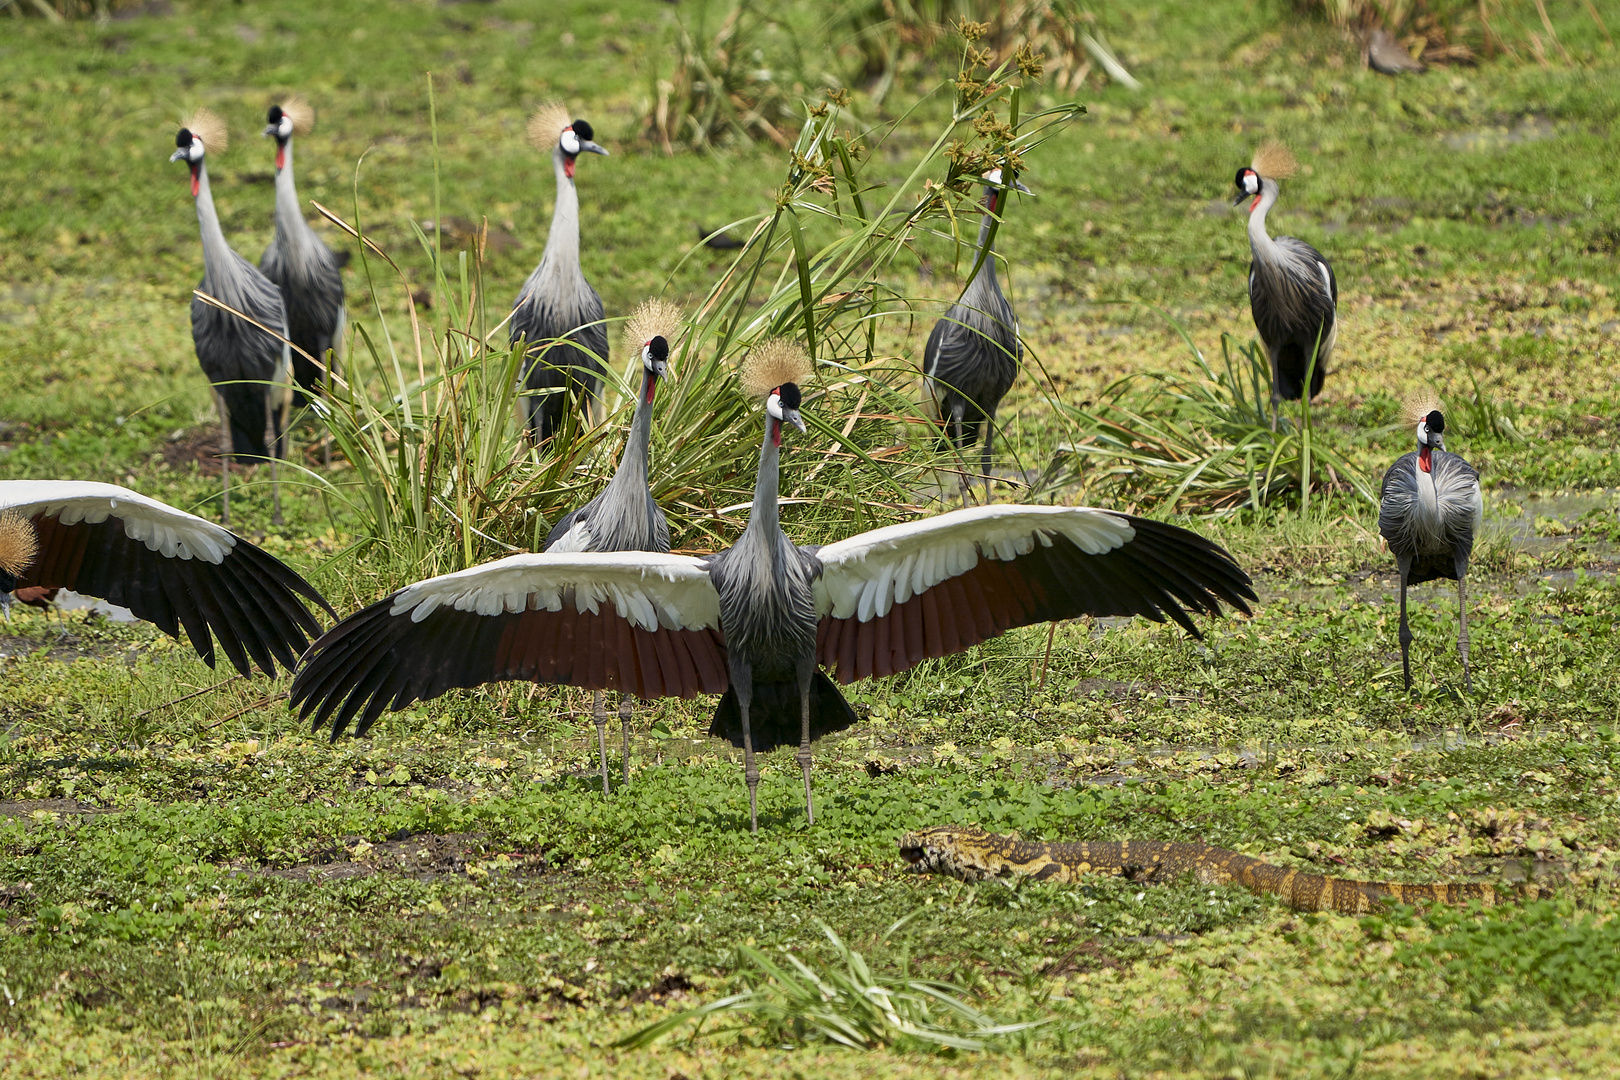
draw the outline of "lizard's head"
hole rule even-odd
[[[919,873],[938,873],[974,882],[994,875],[994,870],[988,861],[990,834],[975,826],[942,825],[906,833],[900,841],[900,854],[912,871]]]

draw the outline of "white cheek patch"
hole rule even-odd
[[[577,155],[580,150],[580,142],[576,133],[571,128],[564,130],[559,138],[559,145],[566,154]]]
[[[771,417],[779,420],[783,420],[783,412],[779,395],[773,393],[767,400],[767,412]]]

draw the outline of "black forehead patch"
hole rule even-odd
[[[178,132],[176,138],[176,148],[189,149],[193,140],[191,132],[186,128],[181,128]]]
[[[669,346],[667,340],[660,335],[652,338],[648,343],[647,347],[653,359],[659,361],[666,361],[669,353]]]
[[[799,409],[801,402],[801,392],[799,387],[792,383],[784,383],[778,390],[778,394],[782,407],[786,409]]]
[[[583,141],[592,141],[594,138],[594,133],[590,124],[586,121],[582,119],[575,119],[571,125],[572,129],[579,138]]]
[[[267,119],[268,124],[273,125],[278,125],[283,117],[283,109],[278,105],[271,105],[268,110]]]
[[[1440,411],[1434,410],[1429,413],[1425,419],[1426,426],[1431,433],[1439,434],[1443,434],[1445,429],[1445,423],[1443,415]]]

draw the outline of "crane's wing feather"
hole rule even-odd
[[[1225,550],[1183,528],[1123,514],[1086,508],[997,505],[960,510],[916,522],[874,530],[819,549],[823,572],[815,587],[819,623],[817,657],[843,681],[904,671],[926,659],[951,655],[1018,626],[1085,615],[1140,615],[1161,623],[1168,616],[1196,637],[1189,611],[1220,615],[1222,601],[1244,613],[1255,596],[1250,580]]]
[[[983,412],[992,413],[1015,379],[1023,353],[1010,306],[1003,303],[983,311],[961,304],[953,305],[931,331],[925,350],[924,369],[926,376],[945,385],[937,392],[955,393],[974,403]]]
[[[214,666],[214,636],[232,664],[243,676],[251,674],[250,661],[272,677],[278,662],[290,672],[308,641],[320,634],[320,625],[299,597],[335,614],[316,589],[287,566],[246,540],[217,525],[127,489],[109,484],[61,481],[0,481],[0,510],[11,510],[31,521],[41,543],[38,556],[19,582],[19,587],[66,588],[122,605],[178,640],[182,627],[200,658]]]
[[[291,703],[318,728],[330,722],[335,738],[358,714],[361,735],[380,714],[450,690],[510,679],[632,692],[644,698],[724,692],[729,682],[720,631],[718,598],[703,563],[691,557],[642,552],[521,555],[414,584],[345,619],[315,643],[306,654],[291,691]]]

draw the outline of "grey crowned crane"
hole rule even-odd
[[[354,719],[361,734],[383,713],[460,688],[511,679],[620,690],[645,698],[723,694],[709,730],[743,748],[752,829],[758,831],[756,752],[796,743],[805,785],[807,819],[813,822],[810,743],[857,720],[823,667],[842,682],[903,672],[928,659],[956,654],[1015,627],[1084,615],[1141,615],[1160,622],[1169,617],[1196,636],[1190,613],[1220,614],[1222,602],[1244,612],[1254,597],[1250,580],[1223,549],[1184,529],[1128,515],[1086,508],[1002,505],[965,509],[871,531],[819,549],[792,545],[778,523],[778,461],[785,427],[804,429],[798,384],[812,369],[801,351],[772,344],[757,350],[743,369],[744,388],[766,399],[765,432],[751,516],[736,546],[706,558],[643,552],[521,555],[409,586],[337,624],[307,652],[289,697],[302,716],[340,735]]]
[[[1309,244],[1290,236],[1271,237],[1266,230],[1266,217],[1281,193],[1278,181],[1293,176],[1299,170],[1293,154],[1280,144],[1269,141],[1258,150],[1250,166],[1237,171],[1235,182],[1240,191],[1233,205],[1250,199],[1248,231],[1252,256],[1248,282],[1253,320],[1270,360],[1272,383],[1272,426],[1275,431],[1280,401],[1302,399],[1308,374],[1310,398],[1320,394],[1336,340],[1337,281],[1326,258]]]
[[[593,130],[585,120],[570,120],[562,106],[554,103],[542,106],[529,121],[528,135],[535,148],[551,153],[557,188],[554,213],[542,259],[517,296],[510,322],[510,341],[527,341],[525,388],[555,392],[526,397],[529,427],[537,443],[547,440],[560,428],[574,397],[583,396],[594,421],[599,419],[601,384],[609,351],[602,299],[583,274],[580,257],[579,199],[575,184],[576,160],[581,153],[609,154],[592,140]]]
[[[269,108],[264,135],[275,139],[275,229],[273,239],[261,257],[260,268],[264,275],[280,287],[286,309],[288,334],[293,345],[315,358],[314,362],[295,350],[291,356],[295,391],[292,405],[300,407],[318,394],[325,379],[321,365],[329,364],[328,352],[340,346],[345,314],[345,295],[340,260],[307,223],[301,210],[294,179],[294,137],[312,132],[316,113],[304,98],[295,95]]]
[[[1459,626],[1458,649],[1464,674],[1465,692],[1471,692],[1465,580],[1474,540],[1484,511],[1477,471],[1461,457],[1444,450],[1445,421],[1436,401],[1430,396],[1407,405],[1416,425],[1417,449],[1400,457],[1386,473],[1381,487],[1379,528],[1397,562],[1400,578],[1400,615],[1399,630],[1405,690],[1412,690],[1409,651],[1412,638],[1407,616],[1407,590],[1410,585],[1433,580],[1448,579],[1457,581]]]
[[[976,254],[979,269],[961,295],[932,329],[925,345],[923,367],[925,389],[934,404],[943,427],[940,449],[972,450],[983,428],[982,470],[986,504],[990,498],[992,446],[997,408],[1017,376],[1023,353],[1015,315],[998,282],[991,236],[1010,187],[1027,193],[1029,189],[1020,183],[1003,184],[1000,168],[986,172],[983,205]],[[964,492],[970,484],[964,474],[962,485]]]
[[[103,483],[67,481],[0,481],[0,595],[17,590],[66,588],[125,607],[178,640],[182,628],[200,658],[212,668],[215,663],[215,637],[234,669],[248,677],[254,666],[274,677],[277,663],[290,672],[309,641],[320,634],[320,624],[305,605],[307,600],[337,618],[319,592],[298,574],[250,542],[220,526],[127,489]]]
[[[541,551],[558,553],[597,552],[670,552],[671,542],[666,516],[652,496],[647,482],[653,403],[658,382],[667,375],[671,343],[678,334],[682,314],[671,305],[651,299],[641,305],[626,324],[626,345],[642,357],[642,380],[626,442],[613,478],[598,496],[558,520],[549,533]],[[599,687],[593,695],[593,717],[597,730],[604,795],[609,793],[603,693]],[[623,781],[629,782],[629,733],[632,703],[629,695],[621,693],[619,701],[623,754]]]
[[[284,340],[287,330],[282,294],[278,286],[230,247],[223,234],[209,184],[206,155],[223,153],[229,143],[226,125],[214,113],[199,109],[178,133],[171,161],[187,162],[199,221],[205,269],[197,290],[232,308],[228,312],[193,295],[190,311],[194,344],[201,368],[214,388],[221,424],[222,460],[222,522],[230,524],[229,477],[231,455],[270,458],[272,473],[273,522],[280,524],[281,514],[276,471],[290,399],[291,352]]]

